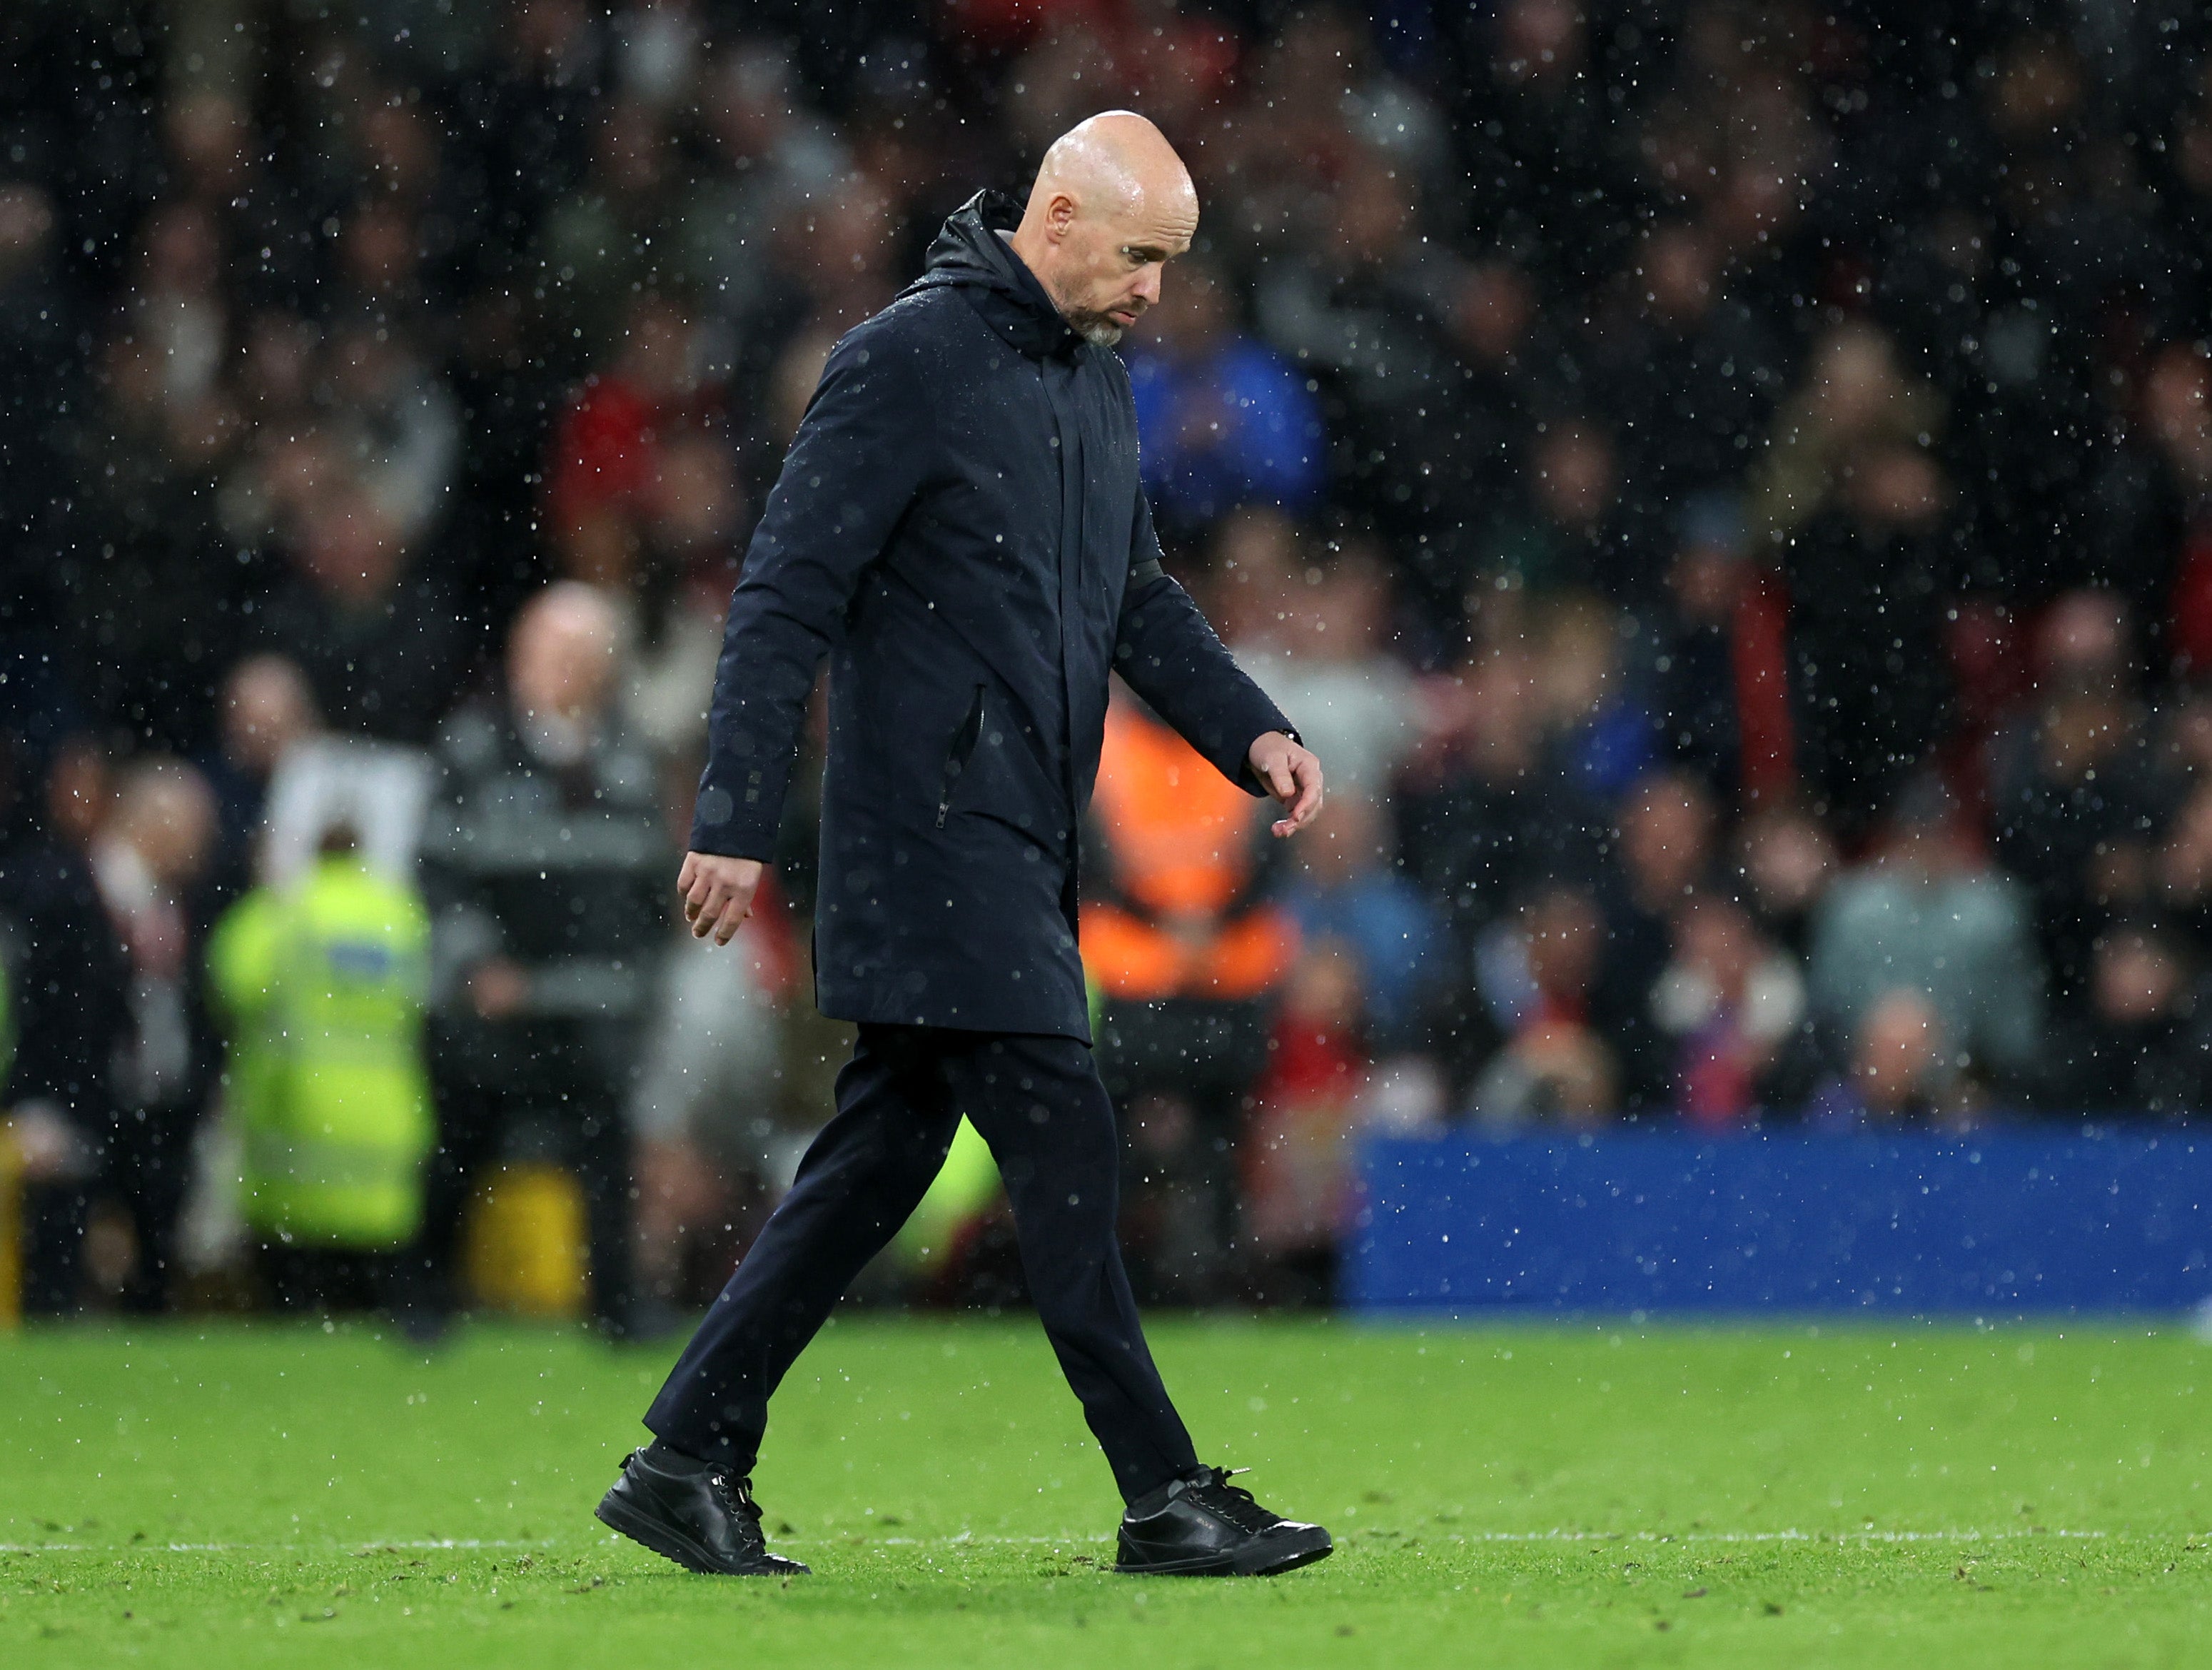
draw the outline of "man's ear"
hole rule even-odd
[[[1048,229],[1055,239],[1066,236],[1079,212],[1079,206],[1074,198],[1064,192],[1055,192],[1048,203],[1045,216],[1045,223]]]

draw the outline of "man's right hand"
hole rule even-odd
[[[678,882],[686,919],[695,937],[703,939],[712,936],[716,944],[726,946],[751,911],[754,897],[764,869],[761,861],[692,851],[684,858]]]

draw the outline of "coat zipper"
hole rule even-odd
[[[972,705],[953,740],[943,769],[941,790],[935,822],[939,830],[945,826],[957,779],[967,766],[980,740],[984,717],[985,686],[977,684]]]

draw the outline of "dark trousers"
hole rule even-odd
[[[1127,1499],[1133,1499],[1195,1467],[1194,1449],[1146,1348],[1117,1246],[1118,1143],[1112,1106],[1085,1045],[1066,1039],[865,1024],[836,1086],[838,1112],[810,1147],[793,1186],[710,1311],[646,1417],[645,1424],[675,1449],[750,1472],[765,1429],[769,1397],[852,1280],[904,1223],[939,1171],[963,1113],[991,1147],[1006,1185],[1029,1288],[1061,1367]]]
[[[104,1142],[100,1181],[94,1193],[109,1195],[127,1216],[137,1246],[136,1263],[119,1296],[124,1309],[152,1313],[167,1309],[177,1271],[177,1232],[191,1180],[201,1106],[194,1101],[121,1111],[116,1115]]]
[[[437,1029],[432,1054],[439,1121],[438,1147],[426,1171],[423,1227],[398,1280],[395,1303],[435,1316],[455,1306],[464,1218],[472,1191],[486,1180],[498,1161],[510,1119],[528,1114],[546,1120],[584,1192],[591,1294],[595,1320],[615,1335],[627,1332],[632,1322],[632,1174],[630,1135],[622,1105],[624,1086],[618,1049],[576,1028],[518,1025]]]
[[[1208,1304],[1231,1298],[1239,1281],[1237,1159],[1249,1094],[1267,1064],[1271,1012],[1263,1002],[1172,998],[1149,1002],[1108,1001],[1101,1018],[1098,1051],[1103,1075],[1127,1135],[1133,1207],[1122,1225],[1133,1283],[1147,1303]]]
[[[91,1142],[96,1169],[90,1178],[27,1185],[22,1203],[23,1307],[28,1315],[58,1316],[74,1313],[82,1296],[84,1242],[95,1205],[104,1200],[124,1215],[134,1244],[134,1261],[116,1298],[125,1311],[156,1313],[168,1307],[178,1269],[178,1228],[191,1179],[200,1105],[190,1101],[117,1112]]]
[[[82,1282],[82,1259],[89,1204],[88,1185],[81,1182],[27,1185],[22,1193],[22,1308],[26,1316],[56,1317],[72,1315],[78,1307]]]

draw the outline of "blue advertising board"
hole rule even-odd
[[[1932,1314],[2182,1309],[2212,1299],[2212,1135],[2115,1131],[2110,1134],[1828,1138],[1761,1135],[1721,1142],[1658,1133],[1510,1140],[1382,1138],[1363,1151],[1363,1196],[1344,1271],[1344,1298],[1358,1310],[1536,1313],[1846,1309]]]

